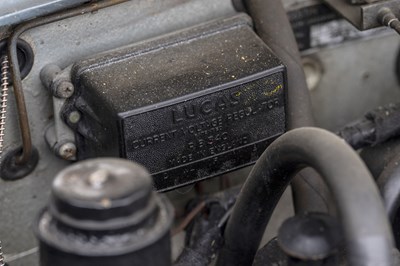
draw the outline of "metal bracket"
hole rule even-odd
[[[61,116],[61,111],[66,101],[66,99],[73,95],[74,91],[74,87],[70,81],[70,67],[63,71],[56,65],[46,65],[41,72],[41,80],[44,85],[53,95],[52,99],[53,101],[54,119],[54,123],[47,128],[45,132],[45,139],[48,145],[53,152],[62,159],[71,161],[76,160],[77,149],[75,143],[75,139],[73,131],[66,125]]]
[[[362,31],[382,26],[382,25],[378,20],[378,12],[383,8],[387,8],[391,9],[394,14],[398,17],[400,16],[400,0],[386,0],[367,4],[357,5],[352,4],[347,1],[349,0],[324,0],[324,1],[358,29]]]

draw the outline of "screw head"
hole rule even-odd
[[[56,88],[55,92],[55,96],[57,97],[64,98],[68,98],[72,96],[74,92],[74,85],[70,82],[66,81],[62,81]]]
[[[76,155],[77,149],[75,144],[71,142],[61,145],[58,151],[58,155],[63,159],[68,160],[74,160],[76,159]]]

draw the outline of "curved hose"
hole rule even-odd
[[[396,217],[395,216],[399,209],[400,205],[400,154],[396,155],[386,167],[382,173],[377,180],[378,186],[381,192],[384,202],[384,204],[390,220],[393,223]]]
[[[287,81],[288,85],[287,102],[287,125],[289,130],[300,127],[309,126],[314,126],[314,120],[312,114],[310,97],[296,40],[293,33],[291,26],[281,0],[242,0],[247,11],[253,20],[256,32],[260,37],[286,66],[287,70]],[[296,213],[311,211],[327,211],[331,209],[330,203],[329,194],[323,193],[327,190],[324,184],[320,182],[320,178],[313,170],[305,170],[292,181],[294,204]]]
[[[314,124],[311,107],[311,102],[298,48],[291,26],[281,0],[244,0],[245,7],[253,20],[256,32],[259,36],[286,66],[287,70],[288,94],[287,96],[288,124],[289,129],[306,126],[310,126]]]
[[[225,232],[225,245],[219,257],[218,265],[251,265],[263,234],[273,211],[283,192],[290,182],[293,175],[300,169],[307,166],[311,166],[321,174],[331,191],[336,203],[341,221],[343,225],[348,252],[348,258],[351,265],[392,266],[392,259],[393,237],[378,190],[367,168],[352,148],[335,135],[324,130],[313,128],[302,128],[287,132],[270,145],[262,155],[251,172],[243,187],[235,206]]]
[[[395,138],[383,143],[379,144],[375,146],[363,148],[360,153],[360,156],[363,160],[369,169],[374,178],[375,178],[377,181],[383,172],[383,171],[397,154],[400,154],[400,138]]]
[[[392,226],[393,233],[397,247],[400,248],[400,223],[399,225],[400,217],[400,158],[400,154],[395,155],[386,166],[377,180],[378,186],[382,195],[386,211]]]

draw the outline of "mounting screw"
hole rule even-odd
[[[69,122],[75,124],[79,122],[81,118],[81,116],[80,112],[76,111],[72,111],[69,115],[68,118]]]
[[[69,142],[60,146],[60,147],[58,150],[58,154],[62,159],[69,160],[75,160],[76,158],[77,149],[75,144],[71,142]]]
[[[66,81],[62,81],[61,83],[57,85],[54,92],[56,97],[63,98],[68,98],[72,96],[74,92],[74,85],[70,82]]]

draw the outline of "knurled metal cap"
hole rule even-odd
[[[49,209],[53,216],[64,223],[75,228],[95,230],[114,229],[137,224],[147,217],[155,210],[156,206],[153,198],[152,187],[152,178],[146,169],[140,165],[127,160],[108,158],[103,158],[84,161],[67,168],[59,173],[56,177],[53,183],[51,204]]]

